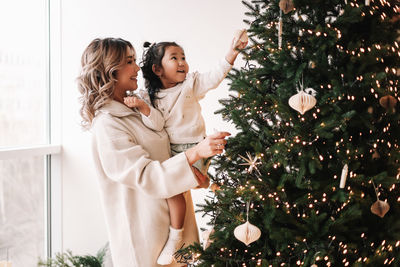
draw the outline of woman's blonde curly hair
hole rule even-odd
[[[80,109],[80,114],[82,118],[81,124],[84,129],[88,130],[91,126],[92,121],[95,115],[95,112],[111,99],[113,98],[114,87],[116,80],[116,72],[126,63],[127,49],[129,46],[133,51],[133,47],[131,43],[125,40],[118,38],[107,38],[101,39],[97,38],[90,43],[83,53],[81,60],[81,72],[77,79],[79,92],[81,93],[79,99],[82,106]]]

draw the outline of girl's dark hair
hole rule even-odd
[[[164,55],[167,47],[172,46],[181,47],[177,43],[173,42],[163,42],[150,44],[149,42],[145,42],[143,46],[148,49],[144,51],[141,64],[141,70],[143,74],[145,81],[145,86],[148,92],[152,104],[154,107],[154,102],[157,98],[157,94],[162,87],[162,83],[159,77],[153,72],[152,67],[154,65],[162,67],[161,62]]]

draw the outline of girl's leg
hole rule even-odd
[[[170,216],[171,226],[176,229],[180,229],[183,228],[184,221],[186,209],[186,202],[184,197],[183,194],[179,194],[167,199],[167,204],[168,202]]]
[[[157,263],[161,265],[167,265],[173,263],[173,256],[176,251],[180,248],[180,244],[182,240],[183,232],[183,227],[186,209],[186,203],[183,194],[180,194],[167,199],[167,202],[169,207],[171,224],[170,227],[169,237],[159,257],[158,258]]]

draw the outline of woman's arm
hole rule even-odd
[[[194,164],[196,161],[202,158],[207,158],[223,152],[224,147],[226,143],[225,137],[229,136],[231,134],[227,132],[217,132],[212,135],[208,136],[201,142],[195,146],[185,151],[186,156],[190,165]]]
[[[217,149],[217,144],[222,143],[221,138],[227,134],[214,135],[207,138],[192,149],[187,153],[181,153],[162,162],[153,160],[149,157],[149,153],[145,150],[123,126],[110,119],[103,121],[98,125],[95,124],[93,130],[93,149],[95,162],[100,173],[110,179],[126,186],[157,198],[168,198],[196,187],[199,183],[190,166],[196,161],[202,157],[208,157],[217,154],[222,149]]]

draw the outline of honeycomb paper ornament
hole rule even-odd
[[[282,11],[286,14],[290,12],[294,9],[294,5],[292,0],[282,0],[279,2],[279,6]]]
[[[378,199],[374,204],[372,204],[371,208],[371,212],[380,217],[383,218],[388,211],[389,211],[390,207],[390,205],[386,202]]]
[[[289,103],[290,107],[291,107],[303,115],[305,112],[311,109],[315,106],[317,102],[315,97],[312,95],[307,93],[302,90],[301,91],[289,98]]]
[[[261,235],[261,232],[259,228],[252,224],[248,221],[244,222],[246,223],[240,225],[236,227],[234,231],[234,235],[238,240],[242,242],[247,246],[251,243],[259,239]]]
[[[394,97],[390,95],[386,95],[386,96],[381,97],[379,101],[380,105],[385,108],[387,112],[395,112],[395,107],[397,103],[397,99]]]

